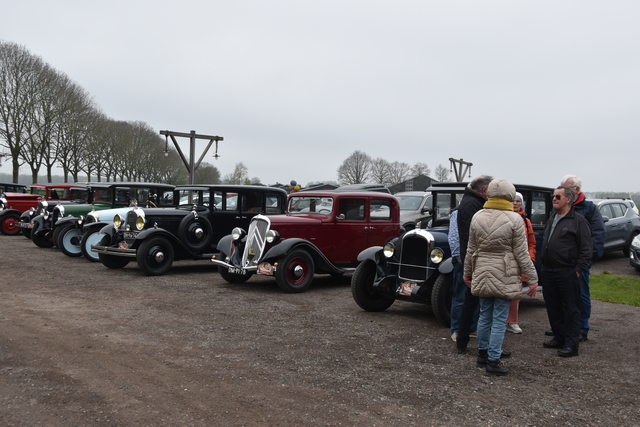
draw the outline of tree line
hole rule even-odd
[[[65,183],[70,178],[76,183],[80,176],[94,177],[99,181],[141,181],[181,183],[187,180],[186,172],[178,153],[173,149],[168,149],[165,156],[166,141],[147,124],[139,121],[119,121],[108,118],[98,107],[87,92],[67,76],[44,62],[41,58],[30,53],[24,46],[0,40],[0,149],[5,161],[11,158],[13,182],[18,182],[20,167],[25,165],[29,167],[33,183],[37,182],[39,173],[44,169],[49,183],[52,179],[52,172],[58,167],[62,169]],[[217,168],[201,166],[200,175],[216,174]]]
[[[395,161],[391,162],[382,158],[373,158],[362,151],[356,150],[341,164],[337,171],[338,175],[338,180],[341,185],[372,183],[381,184],[388,187],[401,183],[411,178],[422,175],[431,176],[431,171],[427,164],[421,162],[417,162],[412,166],[407,163]],[[446,182],[450,181],[450,171],[440,163],[435,169],[433,178],[440,182]]]

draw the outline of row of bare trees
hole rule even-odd
[[[341,164],[337,171],[340,184],[345,185],[351,184],[374,183],[382,184],[388,187],[401,183],[413,177],[421,175],[430,176],[431,172],[427,164],[419,162],[411,166],[407,163],[398,161],[390,162],[388,160],[380,158],[373,158],[362,151],[356,150]],[[449,181],[449,170],[444,166],[440,164],[435,169],[433,178],[440,182],[445,182]]]
[[[142,122],[115,121],[109,118],[97,107],[88,93],[64,74],[58,71],[20,45],[0,40],[0,151],[12,161],[13,181],[17,183],[20,166],[27,165],[30,169],[33,182],[37,182],[38,173],[44,168],[49,182],[56,167],[63,169],[64,181],[68,182],[69,177],[77,183],[79,176],[95,177],[99,181],[133,181],[174,182],[186,180],[186,173],[177,152],[171,148],[165,157],[165,140],[148,125]]]

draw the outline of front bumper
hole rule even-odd
[[[128,257],[135,258],[137,255],[137,250],[128,248],[120,247],[115,247],[96,245],[92,245],[91,250],[99,254],[103,254],[115,256]]]

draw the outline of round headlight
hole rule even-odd
[[[243,229],[239,227],[237,227],[233,229],[231,234],[233,239],[234,240],[238,240],[244,237],[245,233]]]
[[[271,244],[278,240],[279,240],[280,236],[278,232],[270,229],[270,230],[267,231],[265,238],[267,242]]]
[[[144,229],[145,221],[144,217],[139,216],[136,220],[136,224],[135,225],[137,230],[140,231]]]
[[[116,214],[113,219],[113,223],[116,228],[120,228],[120,225],[121,227],[123,221],[122,217],[118,214]]]
[[[442,262],[444,258],[444,252],[439,248],[435,248],[431,251],[430,256],[430,258],[431,262],[437,264]]]
[[[395,252],[395,246],[391,243],[386,243],[383,248],[383,253],[386,258],[392,258]]]

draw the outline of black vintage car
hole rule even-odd
[[[450,314],[453,291],[453,267],[448,239],[449,219],[451,213],[459,203],[463,195],[466,183],[443,183],[435,185],[426,190],[431,192],[433,197],[432,214],[432,222],[429,228],[411,230],[381,246],[373,246],[361,252],[358,258],[360,262],[352,278],[352,295],[357,304],[366,311],[384,311],[397,300],[421,303],[430,305],[435,316],[443,325],[450,326]],[[538,242],[538,248],[541,248],[544,226],[551,213],[553,189],[549,188],[515,184],[517,191],[523,194],[524,208],[533,226]]]
[[[72,229],[72,223],[93,210],[101,210],[129,206],[135,198],[142,206],[150,202],[153,207],[162,202],[166,194],[171,196],[175,186],[166,184],[135,182],[114,182],[112,183],[90,183],[82,187],[87,189],[88,193],[84,199],[59,202],[53,208],[50,214],[44,213],[37,215],[30,221],[32,241],[38,246],[43,248],[52,247],[58,243],[60,232]],[[171,199],[169,206],[173,203]]]
[[[253,217],[259,214],[266,215],[285,213],[287,196],[285,191],[277,188],[261,186],[217,185],[196,185],[180,187],[176,192],[179,203],[178,209],[149,209],[135,208],[128,212],[125,217],[114,219],[114,223],[103,228],[100,232],[104,234],[99,244],[91,246],[92,250],[98,253],[100,261],[108,268],[115,269],[124,267],[132,260],[136,260],[140,269],[147,275],[162,275],[170,269],[174,260],[187,259],[210,259],[216,252],[216,245],[222,237],[229,234],[236,227],[248,227]]]

